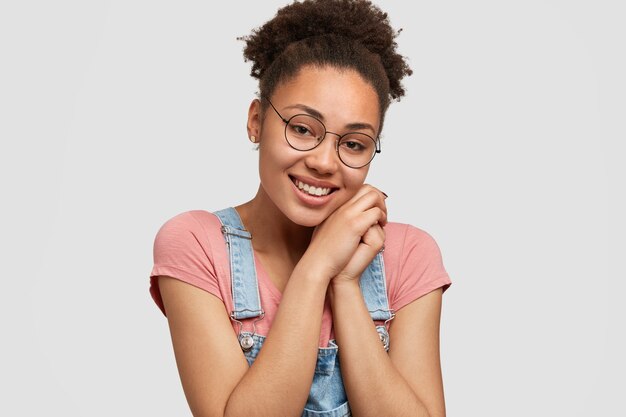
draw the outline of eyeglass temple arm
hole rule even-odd
[[[265,99],[270,105],[281,119],[285,124],[288,124],[289,121],[282,116],[271,102],[269,99],[264,97]]]

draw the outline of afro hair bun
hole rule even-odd
[[[367,0],[305,0],[290,4],[278,10],[276,16],[262,26],[252,31],[251,35],[239,38],[245,42],[244,55],[245,61],[252,61],[251,76],[261,80],[269,67],[291,44],[309,38],[329,35],[341,37],[361,45],[371,53],[378,56],[388,80],[390,99],[399,99],[405,92],[401,82],[402,77],[413,74],[404,57],[396,52],[397,44],[395,40],[401,30],[396,31],[391,27],[387,14]]]

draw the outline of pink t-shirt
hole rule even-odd
[[[150,275],[150,293],[161,311],[166,314],[159,291],[157,277],[161,275],[169,276],[191,284],[212,294],[222,300],[228,313],[233,310],[231,288],[229,258],[219,219],[211,213],[203,210],[194,210],[179,214],[166,222],[157,233],[154,244],[154,265]],[[390,308],[396,312],[406,305],[437,288],[442,287],[444,292],[452,283],[443,265],[440,251],[434,239],[426,232],[410,225],[390,222],[385,227],[385,249],[383,256]],[[266,316],[256,323],[257,334],[266,336],[276,314],[282,295],[270,279],[255,256],[261,304]],[[327,299],[324,309],[319,347],[327,347],[329,340],[334,339],[331,309]],[[232,322],[235,333],[240,329],[236,322]],[[247,331],[252,327],[249,323],[244,327]]]

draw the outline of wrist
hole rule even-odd
[[[333,291],[351,291],[356,290],[360,291],[359,279],[343,278],[338,276],[331,279],[329,286]]]
[[[329,301],[333,306],[335,300],[341,300],[344,302],[353,298],[361,298],[362,294],[358,280],[350,280],[333,278],[330,282],[328,286],[327,292]]]
[[[295,267],[293,273],[304,276],[311,280],[322,282],[328,286],[332,278],[332,274],[328,271],[318,262],[313,259],[309,259],[305,253]]]

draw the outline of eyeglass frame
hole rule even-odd
[[[367,134],[360,132],[348,132],[342,135],[327,130],[323,122],[313,115],[305,113],[299,113],[292,116],[288,119],[285,119],[278,111],[269,99],[269,98],[264,97],[279,117],[285,124],[284,135],[286,141],[291,148],[301,152],[306,152],[314,149],[322,143],[328,133],[337,136],[335,150],[336,148],[337,155],[340,161],[346,166],[353,169],[360,169],[370,164],[373,160],[377,153],[381,153],[380,139],[379,137],[375,138]],[[303,150],[296,148],[291,144],[287,138],[287,129],[289,122],[297,116],[306,116],[312,118],[320,123],[324,129],[324,134],[321,140],[318,141],[316,145],[309,149]],[[356,134],[363,135],[371,139],[375,145],[375,152],[373,152],[369,161],[363,165],[356,167],[348,165],[341,157],[339,150],[339,143],[342,138],[351,134]]]

